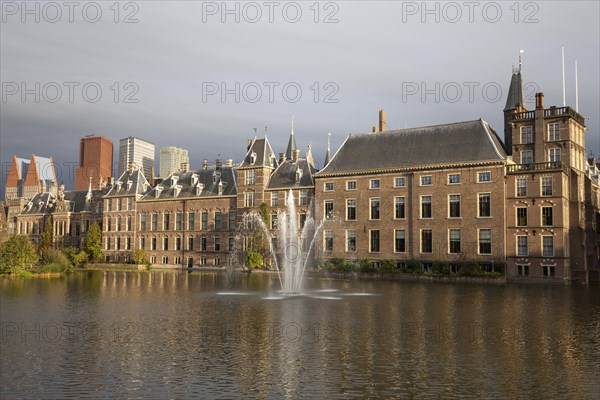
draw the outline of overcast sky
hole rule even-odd
[[[189,148],[192,168],[200,168],[203,158],[243,159],[247,138],[266,133],[276,152],[284,151],[289,136],[291,116],[295,114],[295,134],[303,156],[310,141],[317,163],[322,165],[329,131],[332,135],[332,151],[336,150],[349,133],[369,132],[377,120],[377,110],[385,108],[389,130],[483,118],[503,137],[502,114],[513,64],[523,48],[523,75],[529,108],[533,107],[534,91],[544,91],[546,107],[562,104],[561,46],[565,46],[567,104],[575,107],[575,60],[578,60],[579,110],[589,127],[586,137],[588,152],[600,153],[599,124],[599,36],[599,3],[595,1],[509,2],[427,3],[427,11],[420,2],[367,1],[242,3],[228,2],[226,11],[222,2],[170,1],[103,2],[65,4],[28,2],[29,14],[21,2],[2,1],[0,64],[2,91],[0,122],[2,190],[12,154],[27,158],[33,153],[54,158],[63,174],[60,179],[72,188],[68,166],[78,162],[79,138],[89,134],[105,135],[115,143],[115,165],[118,153],[118,140],[131,134],[155,143],[158,169],[158,148],[171,145]]]

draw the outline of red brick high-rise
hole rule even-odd
[[[75,168],[75,190],[87,190],[90,182],[90,175],[92,179],[91,183],[94,188],[97,188],[101,179],[105,181],[112,176],[113,150],[113,145],[111,141],[104,137],[91,135],[83,138],[80,141],[79,167]]]

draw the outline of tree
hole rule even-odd
[[[11,274],[28,271],[38,262],[38,258],[35,248],[27,236],[19,235],[14,235],[9,238],[9,240],[0,245],[0,272],[2,273]]]
[[[150,265],[150,263],[148,257],[146,253],[143,249],[136,248],[131,250],[130,254],[131,258],[135,264],[144,264],[148,266]]]
[[[87,233],[84,244],[84,250],[88,255],[89,260],[92,262],[96,262],[100,260],[102,256],[102,235],[100,226],[97,222],[93,222],[90,226]]]
[[[38,247],[38,253],[41,263],[44,264],[48,262],[49,255],[53,247],[53,219],[51,215],[45,222],[44,230],[42,234],[40,243]]]

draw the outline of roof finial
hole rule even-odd
[[[522,48],[519,52],[519,58],[518,69],[518,73],[522,72],[521,71],[522,65],[522,55],[524,52],[524,51]]]
[[[294,135],[294,120],[295,116],[293,115],[292,114],[291,127],[291,135]]]
[[[329,153],[330,150],[330,141],[331,133],[328,133],[328,144],[327,149]]]

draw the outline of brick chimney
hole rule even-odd
[[[300,157],[300,150],[298,149],[294,149],[294,151],[292,153],[292,161],[295,163],[297,163]]]
[[[379,111],[379,127],[378,125],[379,130],[377,131],[382,132],[383,132],[387,130],[386,117],[385,111],[382,109],[380,110]]]
[[[184,173],[188,172],[189,170],[189,163],[185,162],[181,162],[183,163],[180,163],[180,171]]]
[[[205,170],[208,168],[208,161],[205,157],[205,159],[203,159],[203,165],[202,169]]]
[[[535,94],[536,108],[537,109],[543,109],[544,107],[544,94],[541,92]]]
[[[285,162],[286,157],[284,152],[280,152],[282,153],[279,153],[279,162],[280,164],[284,162]]]
[[[215,165],[215,169],[217,170],[221,170],[222,166],[222,161],[219,157],[217,160],[216,158]]]
[[[226,167],[233,167],[233,159],[227,159],[226,162]]]

